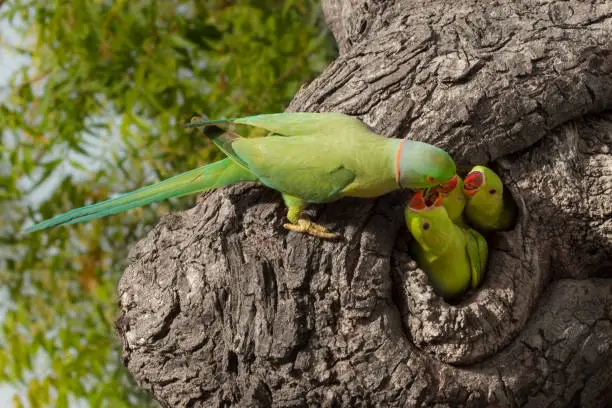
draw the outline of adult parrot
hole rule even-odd
[[[57,225],[78,223],[127,210],[164,199],[203,191],[244,181],[257,181],[280,192],[288,209],[286,228],[324,238],[334,238],[338,235],[303,217],[301,213],[308,203],[327,203],[346,197],[376,197],[400,188],[420,189],[435,186],[451,178],[456,172],[455,163],[444,150],[426,143],[404,139],[386,138],[375,133],[356,118],[340,113],[298,113],[266,114],[240,118],[193,122],[185,127],[200,127],[228,157],[222,160],[184,173],[163,181],[99,203],[72,210],[30,227],[26,231],[33,231]],[[244,138],[216,126],[221,123],[233,123],[253,126],[269,130],[274,135],[258,138]]]
[[[503,185],[498,175],[490,169],[484,166],[474,166],[465,178],[463,192],[467,199],[465,211],[466,216],[471,225],[483,231],[493,231],[510,229],[514,223],[517,213],[516,205],[508,197],[503,195]]]
[[[477,232],[470,228],[463,228],[452,222],[445,208],[442,204],[443,196],[439,195],[433,203],[427,203],[422,191],[417,191],[410,201],[405,210],[405,222],[414,239],[410,246],[411,252],[417,263],[428,275],[430,282],[438,293],[446,300],[454,300],[463,294],[470,288],[476,288],[483,281],[488,255],[488,247],[485,239]]]

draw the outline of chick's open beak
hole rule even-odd
[[[456,175],[450,179],[443,183],[439,185],[425,189],[423,193],[423,199],[427,205],[435,207],[441,205],[446,195],[453,191],[457,186],[458,180],[458,176]]]
[[[425,209],[426,207],[423,191],[419,190],[419,191],[415,192],[408,204],[409,208],[416,211],[421,211]]]
[[[478,191],[482,185],[484,181],[484,174],[479,171],[475,171],[468,174],[465,178],[464,182],[463,191],[466,196],[471,197],[475,195]]]
[[[445,182],[441,184],[440,184],[439,188],[441,192],[447,194],[453,191],[457,186],[458,180],[458,176],[454,175],[452,178]]]
[[[421,211],[428,210],[433,208],[442,206],[443,202],[444,196],[436,191],[425,194],[424,190],[420,190],[415,192],[410,201],[408,205],[411,210],[417,211]]]

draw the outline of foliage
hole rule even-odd
[[[0,335],[0,382],[11,382],[25,390],[25,396],[16,396],[15,405],[66,407],[80,400],[92,406],[148,406],[153,402],[137,390],[120,362],[113,326],[116,311],[115,286],[131,244],[153,226],[160,215],[192,202],[193,198],[176,200],[87,223],[24,235],[20,231],[32,222],[198,167],[219,156],[209,142],[179,126],[195,112],[203,112],[212,117],[228,117],[258,113],[281,111],[302,83],[321,71],[335,52],[329,35],[323,28],[318,4],[312,0],[115,0],[35,1],[17,0],[1,3],[0,18],[9,20],[25,41],[13,50],[32,59],[13,76],[0,107],[0,286],[7,288],[11,300]]]

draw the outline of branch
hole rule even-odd
[[[610,190],[612,114],[603,112],[612,108],[612,3],[480,1],[336,0],[323,3],[326,16],[342,54],[320,77],[301,90],[289,107],[294,111],[341,111],[358,116],[385,135],[423,140],[449,149],[460,164],[491,162],[521,209],[516,229],[489,237],[490,261],[483,287],[458,305],[447,305],[431,291],[424,274],[407,255],[402,213],[408,194],[402,191],[374,200],[347,199],[308,209],[310,217],[345,236],[343,242],[326,242],[282,229],[284,210],[278,193],[247,183],[206,193],[194,209],[165,217],[131,252],[130,263],[119,284],[121,311],[116,328],[124,346],[124,362],[142,387],[149,389],[166,406],[475,406],[600,406],[610,399],[612,319],[612,256]]]

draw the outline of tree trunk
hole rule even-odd
[[[204,194],[194,209],[166,216],[131,252],[129,264],[119,284],[120,310],[116,328],[124,346],[124,362],[142,387],[150,390],[165,407],[251,406],[298,407],[315,406],[464,407],[604,407],[612,399],[612,1],[499,1],[324,0],[325,17],[339,45],[340,57],[318,78],[300,90],[288,109],[294,111],[339,111],[358,116],[382,135],[423,140],[449,150],[461,169],[486,162],[498,172],[521,211],[515,229],[491,236],[490,259],[484,286],[457,305],[449,305],[436,295],[407,252],[408,233],[403,223],[403,209],[410,192],[398,192],[376,199],[348,199],[308,209],[309,216],[344,236],[343,241],[325,241],[283,229],[284,209],[279,193],[247,183]]]

